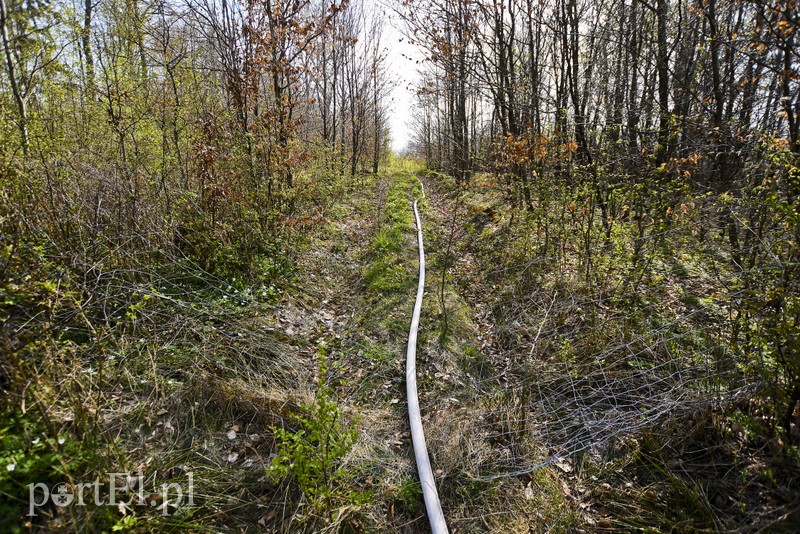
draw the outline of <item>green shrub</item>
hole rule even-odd
[[[48,433],[44,425],[32,417],[6,410],[0,417],[0,532],[22,532],[23,515],[27,510],[30,484],[43,483],[53,486],[62,482],[69,482],[71,476],[81,472],[93,463],[93,453],[85,449],[82,444],[66,435],[53,436]]]
[[[327,362],[322,355],[319,365],[318,386],[315,402],[301,407],[305,413],[296,416],[298,424],[296,429],[274,428],[277,447],[277,453],[266,473],[276,479],[291,479],[305,495],[314,511],[327,513],[330,520],[334,510],[342,505],[361,504],[364,496],[360,492],[351,491],[347,482],[349,474],[342,466],[342,460],[352,448],[357,439],[357,430],[343,422],[342,411],[333,398],[333,389],[326,384]]]

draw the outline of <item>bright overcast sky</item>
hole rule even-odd
[[[390,122],[393,151],[398,152],[405,148],[409,141],[411,136],[408,123],[410,116],[410,111],[414,97],[414,86],[419,78],[417,70],[419,66],[416,61],[422,57],[416,47],[409,44],[402,34],[402,22],[398,18],[396,14],[386,9],[386,25],[384,31],[384,43],[388,51],[389,67],[389,78],[396,85],[391,94]]]

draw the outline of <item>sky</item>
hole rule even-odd
[[[419,66],[415,63],[423,56],[416,47],[408,43],[402,33],[402,23],[395,13],[386,10],[386,24],[384,28],[384,38],[388,53],[389,67],[389,78],[395,85],[391,95],[390,112],[390,122],[392,142],[391,147],[394,152],[399,152],[403,150],[411,139],[408,122],[410,117],[410,110],[414,100],[414,86],[419,78],[417,70]]]

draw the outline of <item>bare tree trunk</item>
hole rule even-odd
[[[27,112],[27,95],[23,94],[23,89],[20,87],[14,63],[8,31],[8,12],[5,0],[0,0],[0,34],[5,52],[8,75],[14,99],[18,109],[19,117],[17,123],[20,132],[23,154],[27,158],[29,151],[28,117]]]
[[[94,92],[94,63],[91,45],[91,31],[93,10],[94,6],[92,0],[84,0],[84,14],[83,27],[81,35],[81,43],[85,66],[85,80],[86,86],[90,95]]]
[[[656,63],[658,78],[659,131],[658,136],[658,147],[656,153],[656,163],[660,164],[666,161],[669,151],[668,147],[669,139],[669,124],[670,120],[669,105],[669,53],[667,39],[668,0],[658,0],[656,9],[657,25],[657,59]]]
[[[637,12],[638,0],[634,0],[631,6],[629,27],[631,28],[628,48],[631,56],[631,61],[629,70],[630,74],[630,82],[628,100],[628,111],[627,124],[628,142],[631,155],[638,154],[638,140],[637,131],[639,120],[639,108],[636,103],[636,99],[638,95],[639,67],[639,43],[638,39],[640,30],[639,19]]]

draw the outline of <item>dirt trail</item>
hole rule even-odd
[[[355,474],[359,489],[370,492],[371,503],[359,510],[364,524],[388,532],[420,532],[429,529],[415,464],[406,405],[405,350],[416,288],[418,263],[414,221],[408,194],[420,185],[407,173],[381,176],[354,191],[329,214],[329,222],[316,233],[301,261],[301,269],[296,282],[273,312],[273,320],[289,334],[306,341],[310,374],[313,370],[315,344],[323,343],[332,368],[327,382],[336,385],[338,401],[360,434],[343,467]],[[445,518],[452,532],[526,531],[538,520],[530,507],[538,501],[528,478],[481,482],[483,476],[519,455],[500,438],[508,429],[507,417],[496,418],[505,408],[502,353],[498,350],[489,310],[480,297],[484,280],[470,249],[472,236],[463,229],[467,211],[461,207],[453,221],[454,198],[423,176],[426,194],[420,203],[428,271],[420,320],[417,362],[419,404],[431,462]],[[544,492],[553,491],[546,476],[540,483],[549,488]]]

